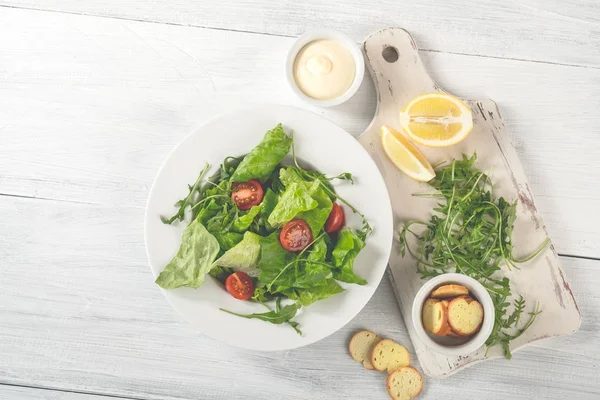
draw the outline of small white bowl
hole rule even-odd
[[[485,344],[493,329],[495,317],[495,310],[492,299],[488,292],[478,281],[465,275],[456,273],[447,273],[433,278],[426,282],[417,293],[413,302],[412,313],[412,321],[418,338],[429,348],[441,354],[453,356],[465,356],[476,351]],[[480,330],[470,338],[459,338],[438,336],[430,334],[425,330],[422,320],[422,309],[424,303],[434,289],[445,284],[458,284],[466,287],[469,291],[471,296],[477,300],[482,304],[484,311],[484,319]]]
[[[364,75],[364,58],[361,50],[357,44],[348,36],[340,32],[329,29],[317,29],[305,33],[299,37],[297,39],[289,50],[286,61],[286,79],[291,89],[299,98],[312,105],[322,107],[332,107],[343,103],[349,99],[356,93],[362,82]],[[349,51],[353,58],[355,63],[355,76],[352,83],[345,93],[338,97],[332,99],[324,100],[315,99],[305,94],[298,86],[294,78],[293,68],[295,59],[302,48],[312,41],[323,40],[334,40],[342,44]]]

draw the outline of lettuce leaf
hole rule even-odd
[[[205,275],[209,272],[216,257],[219,251],[219,244],[214,236],[208,232],[204,226],[197,220],[193,220],[186,228],[183,233],[181,245],[176,255],[165,267],[156,279],[156,283],[163,288],[170,289],[185,286],[196,288],[200,286],[205,280]]]
[[[230,179],[231,182],[241,182],[253,179],[265,180],[270,176],[280,162],[290,150],[293,140],[285,134],[282,124],[278,124],[274,129],[267,131],[263,139],[250,153],[246,155],[233,174]]]
[[[286,167],[280,169],[279,174],[279,179],[284,186],[287,187],[292,183],[296,183],[305,185],[309,181],[307,181],[301,177],[296,167]]]
[[[281,293],[292,299],[297,299],[303,303],[309,304],[315,301],[326,298],[344,290],[332,279],[334,266],[327,262],[328,247],[324,236],[315,242],[305,257],[298,259],[296,254],[288,252],[281,246],[278,240],[278,234],[274,233],[268,237],[261,239],[261,256],[259,261],[260,277],[260,283],[264,285],[269,293]]]
[[[262,206],[260,213],[260,217],[266,220],[274,210],[278,202],[278,197],[276,193],[271,189],[267,189],[264,196],[261,204]]]
[[[315,263],[321,262],[325,262],[327,256],[328,250],[328,237],[329,236],[325,235],[320,238],[314,242],[309,252],[308,251],[307,261]]]
[[[333,262],[336,268],[333,271],[333,277],[337,280],[344,282],[365,285],[368,281],[356,275],[353,270],[353,263],[358,254],[365,244],[361,239],[348,228],[345,228],[340,231],[336,245],[332,253]]]
[[[297,301],[304,306],[307,306],[317,301],[322,300],[344,291],[344,290],[335,279],[330,278],[322,281],[321,283],[305,289],[297,288],[292,288],[283,292],[284,295],[293,300]]]
[[[343,292],[345,290],[333,279],[327,279],[323,284],[306,289],[297,291],[298,301],[304,306],[308,306],[316,301],[325,299],[336,294]]]
[[[280,227],[300,213],[306,211],[311,210],[318,207],[319,203],[312,198],[305,186],[297,183],[291,183],[282,195],[279,201],[271,213],[268,219],[269,224],[274,227]]]
[[[273,213],[275,215],[275,211],[286,210],[286,213],[277,214],[268,220],[273,226],[280,226],[294,218],[305,220],[311,229],[313,236],[317,236],[323,228],[331,211],[333,204],[329,196],[322,188],[319,180],[306,180],[302,178],[295,167],[288,167],[280,169],[280,181],[285,185],[286,189],[281,199]],[[284,203],[284,197],[286,202],[290,200],[286,197],[292,188],[295,191],[301,191],[303,195],[307,195],[317,204],[309,209],[304,210],[291,204]]]
[[[258,268],[258,262],[260,255],[260,241],[261,237],[249,231],[244,233],[243,240],[225,253],[214,262],[214,266],[230,268],[237,271],[242,271],[253,277],[257,277],[261,274]]]
[[[317,202],[318,206],[311,210],[299,213],[296,217],[304,220],[309,226],[314,236],[318,235],[323,228],[332,210],[333,204],[330,198],[321,187],[320,183],[318,181],[314,181],[312,185],[309,189],[310,196]]]
[[[294,283],[293,266],[288,265],[293,261],[296,255],[285,250],[281,245],[279,241],[279,232],[275,232],[267,237],[261,237],[260,242],[260,257],[258,265],[260,272],[259,282],[262,284],[258,286],[265,285],[271,293],[279,292],[292,287]]]
[[[240,242],[241,242],[244,236],[240,233],[219,229],[213,229],[215,230],[209,228],[209,232],[212,234],[219,244],[220,248],[226,251],[232,248]]]
[[[331,269],[332,266],[327,265],[326,260],[327,252],[328,248],[324,237],[320,237],[312,246],[306,258],[298,261],[298,266],[294,269],[295,277],[293,286],[296,288],[310,288],[316,285],[321,285],[328,279],[332,278],[333,275]]]
[[[262,202],[260,205],[254,206],[243,215],[234,220],[232,227],[232,230],[236,232],[241,233],[248,230],[250,226],[254,221],[256,217],[260,212],[262,207]]]

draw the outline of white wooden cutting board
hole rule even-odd
[[[380,125],[387,124],[399,130],[399,111],[415,96],[429,92],[442,90],[427,74],[420,59],[415,42],[407,31],[396,28],[390,28],[375,33],[367,38],[363,46],[366,62],[377,91],[378,105],[373,121],[358,139],[375,160],[387,184],[393,207],[395,232],[399,232],[402,222],[408,220],[429,221],[435,201],[411,196],[416,193],[432,192],[427,184],[414,181],[403,174],[389,161],[381,145]],[[510,201],[518,200],[517,217],[513,239],[517,259],[537,248],[547,236],[545,225],[537,210],[523,169],[507,133],[496,104],[492,100],[467,101],[473,112],[474,127],[467,139],[457,145],[442,149],[420,148],[432,164],[477,152],[479,169],[491,176],[496,194]],[[535,259],[522,265],[520,270],[504,271],[511,281],[512,294],[524,294],[530,310],[536,301],[540,303],[542,311],[533,326],[511,344],[513,352],[534,341],[554,336],[567,335],[576,331],[580,324],[580,314],[553,246],[551,246]],[[488,351],[483,347],[476,352],[458,357],[448,357],[429,350],[417,337],[410,317],[413,298],[423,282],[416,271],[416,261],[409,255],[401,256],[396,238],[389,263],[389,274],[409,333],[423,371],[431,377],[442,378],[478,362],[503,357],[503,350],[498,346]],[[394,48],[398,58],[393,62]],[[384,57],[384,52],[392,57]]]

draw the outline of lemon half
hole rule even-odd
[[[471,132],[473,125],[471,109],[461,100],[454,96],[444,93],[436,92],[417,96],[400,113],[400,124],[404,132],[417,143],[429,147],[445,147],[453,145],[461,141]]]

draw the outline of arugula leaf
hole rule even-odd
[[[231,182],[241,182],[253,179],[263,180],[268,178],[280,162],[290,150],[293,140],[285,134],[282,124],[278,124],[275,128],[267,132],[259,145],[254,148],[250,153],[246,155],[233,174],[230,179]]]
[[[349,283],[355,283],[361,285],[365,285],[368,281],[356,275],[353,270],[353,263],[360,251],[364,246],[364,242],[348,228],[345,228],[340,231],[336,245],[332,253],[332,257],[336,268],[333,272],[333,275],[336,280]]]
[[[163,288],[170,289],[185,286],[196,288],[200,286],[205,280],[205,275],[209,272],[216,257],[219,251],[219,245],[214,236],[210,234],[202,224],[195,219],[186,228],[183,233],[182,242],[178,251],[174,258],[168,263],[156,279],[156,283]]]
[[[342,180],[346,180],[350,181],[351,184],[354,184],[354,178],[352,174],[348,172],[345,172],[333,177],[327,178],[326,179],[330,181],[335,179]]]
[[[218,177],[220,181],[227,181],[233,174],[243,159],[245,157],[234,157],[230,156],[225,158],[222,164],[221,163],[220,173]]]
[[[217,184],[210,181],[211,178],[208,179],[199,191],[202,199],[196,202],[191,208],[192,214],[192,219],[199,218],[202,223],[206,225],[210,219],[216,215],[221,208],[226,215],[234,205],[230,195],[230,190],[231,184],[226,181],[222,181]],[[199,214],[207,214],[200,217]]]
[[[221,186],[224,184],[230,184],[228,180],[234,172],[240,163],[243,159],[243,157],[234,157],[230,156],[230,157],[225,158],[219,169],[210,177],[207,180],[201,187],[199,191],[202,196],[206,195],[206,192],[213,189],[217,186]]]
[[[314,209],[320,204],[312,198],[305,186],[297,183],[291,183],[286,189],[279,201],[271,213],[268,219],[269,224],[274,227],[279,227],[291,220],[297,215],[302,212]]]
[[[233,221],[232,230],[239,233],[242,233],[247,230],[254,221],[256,217],[260,212],[262,208],[262,202],[260,205],[254,206],[243,215],[239,217]]]
[[[199,220],[207,220],[206,224],[206,228],[217,240],[221,249],[226,251],[232,248],[243,239],[243,235],[232,230],[233,223],[237,218],[239,210],[227,200],[220,204],[210,205],[209,204],[210,210],[206,210],[204,209],[199,212],[197,218]]]
[[[220,308],[220,310],[228,313],[234,315],[248,319],[258,319],[269,322],[275,324],[281,324],[286,323],[295,317],[296,313],[302,306],[299,304],[294,303],[280,308],[279,310],[272,310],[264,313],[242,314],[237,313],[224,309]],[[297,327],[297,323],[295,326]]]
[[[227,251],[219,258],[214,263],[215,266],[231,268],[236,271],[242,271],[253,277],[257,277],[261,274],[258,268],[258,262],[260,255],[260,241],[261,237],[249,231],[244,233],[243,240]]]
[[[292,327],[296,332],[298,334],[301,336],[303,335],[302,331],[298,328],[299,324],[298,322],[289,320],[285,322]],[[278,297],[276,301],[276,310],[277,314],[282,312],[281,303],[282,297]],[[267,309],[271,310],[269,309],[271,308],[265,305]]]
[[[196,203],[202,197],[198,191],[200,183],[210,166],[206,163],[195,182],[192,186],[188,185],[189,193],[185,198],[181,199],[175,203],[175,206],[180,208],[178,210],[172,217],[168,218],[161,216],[161,221],[165,224],[171,224],[177,220],[182,221],[185,217],[185,212],[187,207],[193,207]]]
[[[267,302],[273,298],[273,296],[264,286],[262,287],[256,287],[254,291],[253,295],[251,299],[254,301],[261,303]]]
[[[217,203],[215,199],[212,199],[202,207],[198,212],[195,219],[199,221],[201,224],[205,225],[222,210],[222,206]]]
[[[285,191],[285,185],[281,182],[280,177],[280,169],[286,168],[282,164],[278,164],[271,175],[264,183],[263,187],[265,187],[272,190],[275,194],[280,195]]]
[[[253,216],[245,217],[250,213],[258,213],[259,210],[250,210],[240,217],[240,211],[235,205],[231,199],[229,191],[230,184],[227,182],[220,182],[204,192],[206,197],[194,206],[195,219],[206,227],[206,228],[217,240],[222,251],[229,250],[242,240],[243,236],[241,232],[235,232],[234,225],[239,225],[247,223],[247,219],[251,219],[250,223],[252,223]]]
[[[286,323],[292,327],[296,332],[298,335],[302,336],[303,334],[303,332],[299,329],[299,325],[300,325],[298,322],[290,320],[286,321]]]

